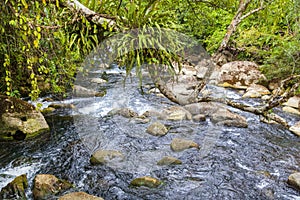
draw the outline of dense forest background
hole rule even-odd
[[[142,0],[81,0],[82,5],[94,12],[87,14],[73,7],[72,1],[64,0],[36,0],[32,1],[24,0],[6,0],[1,2],[0,41],[0,93],[15,97],[28,96],[34,99],[47,93],[59,94],[63,97],[72,85],[76,73],[80,68],[80,64],[89,53],[106,38],[118,33],[137,28],[142,29],[146,27],[167,28],[195,37],[212,56],[219,53],[226,54],[229,60],[247,60],[256,62],[261,66],[261,70],[269,80],[283,79],[292,75],[300,74],[300,18],[299,14],[300,6],[300,1],[296,0],[234,0]],[[139,65],[141,61],[148,61],[140,57],[153,57],[153,54],[141,52],[131,52],[126,56],[120,59],[130,70],[133,65]],[[240,20],[224,48],[220,48],[225,37],[228,33],[229,26],[238,15],[244,4]],[[156,52],[156,57],[169,57],[163,52]]]

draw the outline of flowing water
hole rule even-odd
[[[300,139],[279,125],[272,125],[261,123],[256,115],[249,113],[232,110],[247,118],[248,128],[221,127],[213,124],[207,119],[203,122],[159,120],[169,128],[168,134],[162,137],[151,136],[145,131],[149,123],[142,123],[133,119],[107,115],[114,108],[130,108],[140,114],[148,110],[155,110],[160,111],[172,105],[167,99],[151,94],[142,95],[135,79],[128,79],[123,88],[124,73],[115,68],[107,71],[105,75],[110,81],[97,89],[106,90],[107,94],[103,97],[87,98],[75,98],[64,101],[76,105],[76,110],[59,110],[46,117],[51,129],[51,133],[35,140],[10,143],[1,143],[0,152],[0,189],[16,176],[26,173],[31,187],[35,174],[48,173],[67,180],[73,183],[76,187],[64,192],[81,191],[108,199],[237,199],[300,199],[300,193],[289,186],[286,182],[289,174],[300,170]],[[92,166],[89,160],[92,153],[99,148],[122,151],[126,159],[122,162],[111,162],[106,165]],[[190,149],[180,152],[173,152],[170,148],[171,140],[176,137],[190,139],[200,144],[201,149]],[[131,180],[142,176],[151,176],[162,180],[163,184],[157,188],[137,187],[129,186]],[[171,166],[159,166],[155,163],[164,156],[173,156],[179,158],[183,164]],[[239,101],[240,95],[227,90],[226,95]],[[99,70],[90,75],[96,77],[103,76],[103,71]],[[278,111],[282,115],[291,120],[300,120],[293,116],[289,116]],[[30,188],[27,193],[29,199],[33,198]],[[224,91],[222,89],[212,87],[213,91]],[[248,100],[249,104],[256,103]]]

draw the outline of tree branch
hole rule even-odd
[[[86,18],[90,18],[92,22],[98,25],[101,25],[106,24],[110,27],[116,28],[115,26],[116,22],[115,22],[113,17],[108,16],[102,17],[104,16],[93,11],[86,7],[78,1],[76,0],[67,0],[66,3],[66,5],[70,8],[75,9],[75,10],[80,12],[84,14]]]

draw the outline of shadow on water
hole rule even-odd
[[[248,119],[249,128],[216,127],[207,120],[203,122],[182,121],[174,122],[166,120],[162,122],[170,129],[168,134],[162,137],[154,137],[145,132],[148,124],[137,123],[133,120],[119,116],[107,116],[108,112],[116,106],[127,107],[131,108],[140,114],[148,109],[161,110],[171,105],[168,101],[151,94],[141,95],[135,84],[129,82],[126,91],[118,81],[113,80],[111,84],[107,83],[107,96],[100,98],[89,98],[82,101],[74,99],[70,101],[78,107],[76,111],[59,111],[47,117],[47,121],[51,127],[51,133],[48,137],[29,141],[13,143],[1,143],[0,152],[0,183],[2,188],[17,175],[27,173],[31,188],[34,175],[42,173],[48,173],[68,180],[76,186],[68,191],[84,191],[91,194],[102,197],[107,200],[112,199],[299,199],[299,192],[289,187],[286,183],[287,177],[292,173],[300,170],[300,139],[278,125],[270,125],[259,122],[258,116],[243,112],[238,112]],[[219,131],[217,138],[212,138],[215,142],[209,152],[202,155],[198,149],[189,149],[182,152],[173,152],[170,148],[170,142],[175,136],[194,140],[202,146],[209,140],[209,134],[214,131]],[[91,165],[89,160],[92,153],[99,148],[120,150],[125,156],[124,162],[95,166]],[[164,182],[159,188],[134,187],[129,186],[130,181],[135,178],[146,175],[158,178]],[[159,166],[155,163],[163,157],[169,155],[179,158],[183,164],[174,166]],[[121,96],[125,91],[127,100]],[[32,199],[32,195],[29,190],[27,194]],[[117,99],[118,105],[114,103]]]

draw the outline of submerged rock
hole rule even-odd
[[[201,114],[207,116],[209,116],[219,110],[224,108],[221,104],[213,102],[198,102],[200,103],[195,103],[187,105],[186,105],[183,107],[193,115],[196,115]]]
[[[172,150],[178,152],[178,151],[182,151],[190,148],[195,148],[200,149],[200,146],[195,142],[191,140],[182,139],[178,138],[174,138],[171,143],[170,146]]]
[[[54,195],[64,190],[68,189],[72,187],[72,184],[65,180],[59,179],[53,175],[49,174],[39,174],[34,178],[33,195],[35,200],[46,199],[50,198],[49,197],[49,196]]]
[[[53,103],[49,105],[48,108],[61,109],[75,109],[75,108],[74,104],[62,103]]]
[[[124,156],[121,152],[114,150],[98,150],[91,156],[90,160],[91,164],[96,165],[96,164],[100,164],[102,165],[108,163],[106,162],[117,161],[123,161],[124,157]]]
[[[23,200],[27,199],[26,197],[25,190],[28,186],[27,176],[24,174],[17,177],[11,182],[3,188],[1,190],[0,195],[0,199],[23,199]]]
[[[300,172],[295,173],[291,174],[288,178],[288,184],[289,184],[294,187],[300,191]]]
[[[183,163],[178,159],[174,157],[169,156],[165,156],[167,157],[163,157],[159,162],[158,160],[157,165],[179,165]]]
[[[137,178],[131,181],[130,185],[132,186],[136,186],[138,187],[143,186],[151,188],[155,188],[161,185],[163,183],[160,180],[152,177],[146,176],[138,178]]]
[[[44,117],[40,112],[36,110],[34,106],[22,100],[12,97],[0,96],[0,125],[1,123],[0,130],[0,140],[22,140],[32,138],[44,132],[49,130],[49,127]]]
[[[289,130],[298,136],[300,136],[300,121],[298,122],[289,128]]]
[[[58,200],[103,200],[103,198],[87,194],[88,193],[82,192],[73,192],[71,193],[70,193],[60,197]]]
[[[157,122],[152,123],[147,129],[146,132],[154,136],[163,136],[167,134],[168,130],[163,124],[157,121]]]
[[[91,81],[93,83],[102,84],[103,83],[107,83],[107,80],[100,78],[92,78]]]

